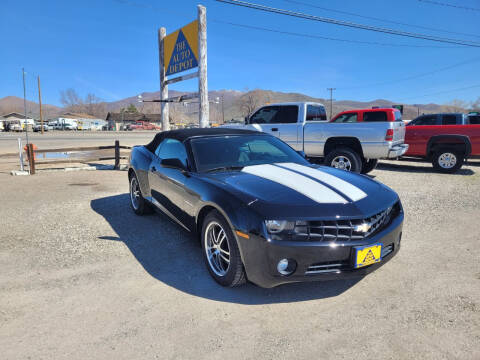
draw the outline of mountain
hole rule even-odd
[[[8,96],[0,99],[0,116],[7,113],[16,112],[23,114],[24,112],[24,99],[14,96]],[[63,112],[63,108],[52,105],[46,104],[42,104],[42,110],[44,118],[50,118],[58,115]],[[27,115],[35,118],[39,118],[39,107],[38,103],[26,100]]]
[[[288,93],[257,89],[249,91],[227,90],[217,90],[209,91],[210,107],[210,117],[212,122],[222,122],[222,119],[240,119],[246,116],[249,112],[258,107],[269,103],[309,101],[323,103],[330,114],[330,99],[312,97],[301,93]],[[141,112],[150,113],[160,113],[160,103],[150,102],[139,102],[138,95],[111,102],[101,102],[98,117],[105,117],[108,112],[118,112],[132,104]],[[171,119],[175,122],[196,122],[198,118],[198,100],[194,99],[183,103],[170,103],[169,109]],[[333,101],[333,115],[342,111],[363,108],[370,108],[374,106],[387,107],[400,103],[384,99],[377,99],[372,101],[364,102],[349,100]],[[412,105],[404,104],[403,119],[414,119],[418,114],[448,111],[453,111],[445,106],[436,104],[418,104]],[[23,113],[23,99],[13,96],[8,96],[0,99],[0,115],[11,112],[18,112]],[[43,106],[45,118],[51,118],[69,110],[49,104]],[[35,102],[27,101],[27,113],[31,116],[38,119],[39,107]],[[140,94],[143,100],[159,99],[160,96],[158,92],[144,92]],[[170,90],[169,98],[189,93]],[[89,112],[85,110],[81,112]]]

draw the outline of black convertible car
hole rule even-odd
[[[150,144],[133,148],[128,171],[131,205],[136,214],[141,215],[158,208],[187,230],[199,234],[207,267],[214,279],[223,286],[237,286],[248,280],[262,287],[270,287],[289,282],[345,278],[364,275],[376,269],[392,258],[399,251],[404,215],[398,195],[387,187],[365,176],[328,167],[312,165],[302,155],[274,136],[254,131],[222,128],[165,131],[157,134]]]

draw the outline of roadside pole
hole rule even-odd
[[[43,136],[44,132],[43,123],[42,109],[41,92],[40,81],[40,77],[38,75],[38,85],[39,103],[39,107],[41,127],[41,133]]]
[[[26,139],[27,145],[29,144],[28,133],[27,115],[26,102],[26,95],[25,76],[25,72],[23,67],[22,69],[23,83],[24,101],[24,119],[26,135]]]
[[[209,126],[209,106],[208,95],[207,72],[207,38],[206,9],[203,5],[197,5],[198,13],[198,35],[199,57],[198,71],[199,79],[199,125],[201,129]]]
[[[20,163],[20,170],[23,171],[24,171],[24,167],[23,156],[22,142],[21,138],[18,138],[19,157]]]
[[[158,32],[159,58],[160,84],[160,100],[168,100],[168,86],[165,68],[164,49],[164,39],[166,36],[166,27],[161,27]],[[161,102],[161,111],[162,131],[166,131],[170,130],[169,119],[169,107],[168,102]]]
[[[328,91],[330,91],[330,116],[329,120],[331,120],[333,117],[333,91],[337,89],[335,88],[327,88]]]

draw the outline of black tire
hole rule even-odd
[[[464,162],[464,153],[458,150],[445,147],[447,148],[442,148],[435,151],[432,157],[432,162],[433,168],[437,171],[445,173],[454,173],[458,171],[462,166]]]
[[[246,278],[244,269],[236,239],[230,226],[221,214],[217,211],[213,209],[205,218],[202,225],[202,231],[201,236],[202,246],[205,263],[210,274],[216,282],[225,287],[233,287],[241,285],[246,282]],[[209,261],[209,251],[213,252],[217,249],[207,251],[207,243],[213,241],[210,231],[218,230],[218,226],[224,231],[225,239],[217,232],[219,240],[218,248],[223,248],[223,254],[226,248],[225,245],[228,245],[229,258],[229,262],[227,266],[225,261],[220,258],[218,254],[211,257]],[[223,276],[216,265],[218,262],[225,267]],[[219,241],[223,238],[223,242]]]
[[[378,159],[369,159],[368,161],[364,161],[362,167],[361,173],[364,174],[366,174],[374,170],[376,167],[378,163]]]
[[[129,185],[130,205],[135,214],[140,216],[142,215],[149,214],[153,212],[153,208],[151,204],[146,200],[144,198],[141,193],[137,177],[135,173],[132,173],[129,177]]]
[[[323,163],[327,166],[335,167],[340,169],[357,173],[360,173],[362,169],[362,162],[360,156],[356,152],[349,148],[344,147],[340,147],[332,151],[326,156]],[[343,166],[341,158],[346,159],[343,163]]]

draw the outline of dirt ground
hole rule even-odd
[[[471,164],[456,175],[433,174],[430,163],[384,162],[371,175],[395,189],[402,199],[406,214],[401,251],[395,258],[377,271],[358,281],[340,281],[283,285],[273,289],[261,289],[251,284],[233,289],[222,288],[211,279],[203,263],[199,244],[194,238],[160,213],[139,218],[129,209],[126,171],[92,171],[44,173],[33,176],[14,177],[0,172],[0,346],[2,359],[285,359],[480,359],[480,255],[478,222],[480,218],[480,163]]]

